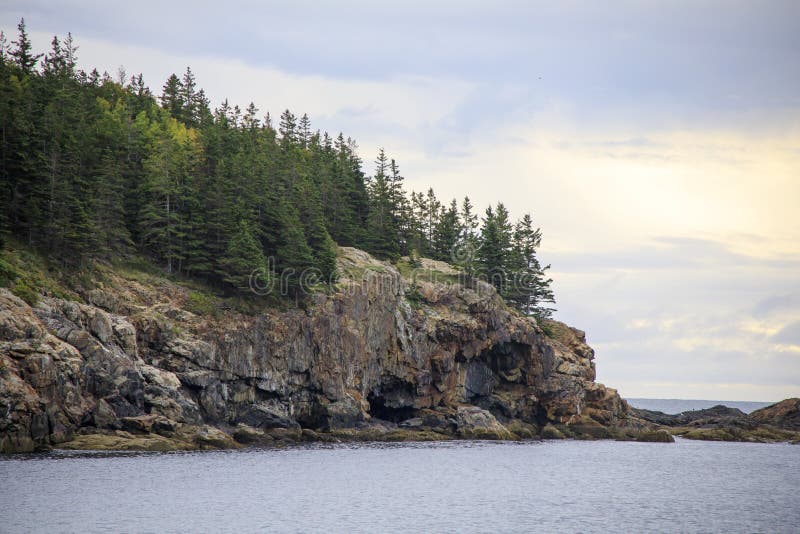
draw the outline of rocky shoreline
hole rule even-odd
[[[508,308],[491,286],[478,282],[472,289],[448,280],[454,275],[448,264],[426,261],[424,271],[401,270],[356,249],[341,248],[338,261],[341,278],[334,292],[314,294],[306,307],[248,313],[237,312],[206,298],[199,307],[196,292],[163,278],[108,270],[103,279],[76,290],[74,299],[43,297],[34,307],[0,288],[0,452],[9,453],[61,449],[137,450],[194,450],[318,441],[390,441],[464,439],[638,439],[644,441],[670,441],[678,426],[631,407],[614,390],[595,382],[594,354],[581,331],[554,321],[542,326]]]
[[[687,439],[717,441],[757,442],[762,443],[785,442],[800,443],[800,399],[792,398],[747,414],[737,409],[719,405],[706,409],[688,411],[673,415],[656,411],[631,408],[630,412],[633,416],[656,425],[661,429],[670,433]]]

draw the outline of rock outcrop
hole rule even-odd
[[[788,399],[773,405],[756,411],[748,415],[737,409],[719,405],[706,409],[688,411],[673,415],[655,411],[631,408],[630,416],[661,426],[660,433],[665,431],[689,439],[716,441],[767,442],[800,442],[800,413],[800,399]]]
[[[780,428],[796,431],[800,431],[800,398],[791,398],[755,411],[750,414],[751,418],[758,423],[770,425]]]
[[[534,320],[510,311],[491,286],[479,282],[472,288],[430,279],[430,269],[401,276],[397,269],[358,250],[342,248],[339,260],[340,281],[333,292],[313,294],[305,307],[246,314],[222,308],[201,315],[190,312],[190,291],[160,278],[123,277],[111,271],[104,282],[80,292],[84,303],[44,297],[34,308],[0,288],[0,448],[4,453],[52,448],[211,448],[291,440],[348,439],[420,439],[475,438],[508,439],[537,436],[546,427],[568,437],[630,437],[647,424],[629,417],[629,406],[615,391],[595,382],[594,354],[580,331],[555,322],[549,325],[547,336]]]

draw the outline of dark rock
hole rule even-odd
[[[263,429],[283,428],[284,429],[299,429],[300,425],[294,420],[287,415],[279,412],[268,406],[261,404],[254,404],[245,408],[242,414],[237,418],[237,422],[251,427]]]
[[[666,430],[660,430],[645,432],[640,433],[636,438],[636,441],[643,442],[668,443],[674,443],[674,437]]]
[[[761,424],[766,424],[781,428],[800,431],[800,398],[790,398],[770,406],[755,411],[750,414],[750,418]]]
[[[674,426],[678,424],[678,415],[672,414],[667,414],[659,411],[649,410],[631,407],[630,412],[632,416],[660,425],[667,426]]]
[[[401,422],[399,426],[403,428],[419,428],[423,426],[423,419],[419,417],[415,417]]]

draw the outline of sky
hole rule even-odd
[[[530,212],[545,236],[539,258],[552,266],[558,319],[584,330],[597,355],[598,379],[629,397],[773,401],[800,394],[800,5],[793,1],[719,1],[515,2],[511,1],[295,2],[81,2],[5,0],[0,7],[0,26],[12,41],[21,15],[37,49],[45,50],[53,35],[76,37],[80,65],[117,75],[122,66],[128,75],[140,73],[157,95],[168,75],[190,66],[215,106],[225,99],[242,107],[253,101],[262,113],[307,112],[316,128],[355,137],[369,172],[379,146],[397,160],[410,190],[434,188],[441,199],[468,196],[481,208],[502,200],[516,217]]]

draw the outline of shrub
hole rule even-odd
[[[185,307],[189,311],[197,315],[210,315],[214,313],[215,309],[215,299],[209,295],[196,291],[190,291]]]
[[[30,286],[24,281],[19,281],[12,286],[11,291],[14,295],[20,298],[31,306],[35,306],[39,300],[40,296],[38,291]]]
[[[0,285],[5,287],[10,285],[19,275],[15,268],[9,263],[4,260],[5,259],[0,258]]]

